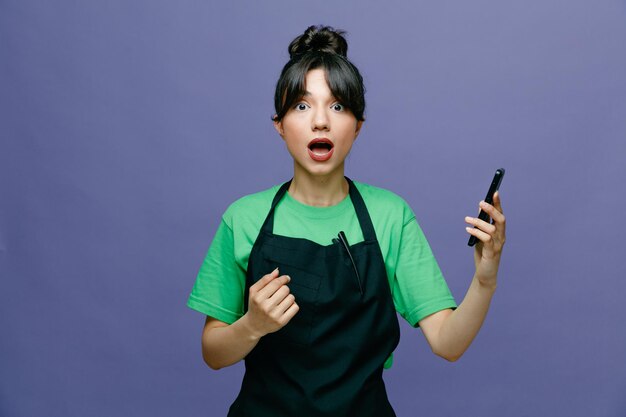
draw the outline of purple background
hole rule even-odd
[[[622,307],[626,287],[623,269],[626,162],[626,5],[624,1],[582,1],[302,2],[110,1],[100,2],[0,0],[0,415],[8,417],[57,416],[223,416],[239,389],[242,364],[215,373],[202,363],[199,340],[204,318],[184,305],[223,210],[236,198],[289,179],[293,165],[271,123],[273,89],[291,39],[311,24],[325,23],[348,30],[349,57],[363,72],[367,88],[367,121],[347,163],[347,176],[395,191],[414,208],[458,303],[462,300],[473,273],[472,252],[466,245],[463,216],[474,214],[496,167],[508,169],[501,191],[509,228],[498,289],[482,331],[461,360],[451,364],[432,355],[420,331],[405,326],[393,368],[385,374],[391,400],[399,416],[626,416],[626,316]]]

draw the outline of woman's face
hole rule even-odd
[[[325,79],[325,73],[323,69],[314,69],[307,73],[305,79],[305,95],[285,115],[281,121],[274,122],[276,128],[286,144],[287,148],[295,162],[295,174],[300,172],[315,176],[325,176],[335,173],[343,175],[344,161],[350,150],[363,122],[356,120],[355,116],[334,97]]]

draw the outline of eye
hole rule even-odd
[[[308,107],[309,106],[305,103],[299,103],[295,105],[294,109],[298,111],[303,111],[307,109]]]
[[[332,109],[338,112],[340,112],[345,110],[345,106],[343,104],[339,103],[336,103],[332,105]]]

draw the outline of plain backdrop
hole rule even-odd
[[[385,373],[389,396],[399,416],[514,416],[623,417],[626,413],[626,349],[624,212],[626,169],[626,2],[617,0],[300,2],[119,0],[97,2],[0,0],[0,415],[4,417],[179,416],[223,416],[239,390],[243,369],[241,364],[215,372],[206,367],[201,358],[200,337],[204,316],[184,306],[223,211],[236,199],[290,179],[292,161],[271,124],[274,85],[287,58],[287,44],[310,24],[328,24],[347,31],[350,57],[364,75],[367,91],[366,123],[346,163],[347,176],[389,189],[404,197],[416,213],[457,302],[461,302],[473,274],[472,250],[466,246],[464,215],[474,215],[496,167],[507,168],[501,191],[508,227],[498,286],[487,320],[472,346],[456,364],[432,355],[420,330],[402,323],[402,337],[393,368]]]

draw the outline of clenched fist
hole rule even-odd
[[[264,276],[258,281],[250,287],[249,294],[248,310],[246,314],[248,323],[252,332],[259,338],[267,334],[275,332],[285,326],[295,315],[299,310],[299,306],[295,303],[295,298],[286,284],[290,281],[290,277],[286,275],[280,276],[278,268]]]

